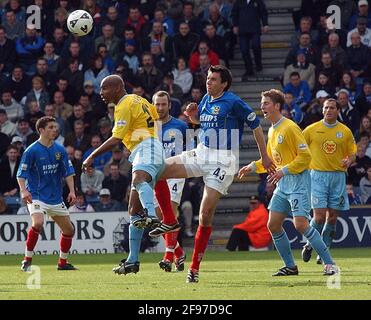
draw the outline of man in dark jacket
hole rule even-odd
[[[256,71],[262,71],[261,52],[261,45],[260,40],[261,32],[265,33],[268,32],[268,14],[264,2],[261,0],[236,0],[232,9],[233,33],[239,36],[240,48],[245,64],[246,71],[242,78],[243,81],[246,81],[248,76],[254,74],[250,54],[250,42],[251,40],[256,66]],[[261,23],[262,21],[263,28],[261,28]]]
[[[192,52],[196,49],[199,39],[199,35],[195,34],[197,33],[190,32],[190,28],[187,22],[182,22],[179,27],[179,33],[175,34],[173,40],[173,48],[174,52],[173,56],[176,58],[180,57],[184,57],[186,61],[188,61]]]
[[[0,182],[1,180],[0,189],[0,193],[6,196],[15,196],[19,191],[18,182],[17,184],[16,174],[19,166],[20,158],[19,152],[16,146],[10,145],[7,149],[6,155],[1,159],[0,164]]]
[[[360,117],[367,115],[369,110],[371,110],[371,79],[368,79],[364,81],[363,86],[363,90],[361,94],[356,98],[355,105],[356,109],[360,112]]]

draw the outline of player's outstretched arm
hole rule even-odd
[[[82,169],[84,173],[85,172],[87,168],[91,166],[95,158],[100,155],[110,150],[116,145],[123,140],[113,137],[111,137],[107,140],[100,146],[91,153],[85,160],[82,165]]]
[[[250,164],[243,167],[239,170],[238,174],[238,178],[241,179],[242,179],[242,177],[254,171],[253,168],[253,163],[250,163]]]
[[[255,129],[253,131],[254,137],[257,144],[264,168],[266,169],[268,173],[274,173],[276,168],[274,163],[270,157],[269,156],[267,150],[263,131],[260,125]]]
[[[26,189],[25,183],[25,179],[23,178],[18,177],[17,179],[20,189],[20,194],[23,201],[27,204],[31,204],[32,202],[32,196],[30,192]]]

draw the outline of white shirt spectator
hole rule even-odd
[[[362,35],[360,34],[361,39],[361,43],[370,48],[371,48],[371,29],[367,28],[364,34]],[[351,40],[351,36],[354,32],[358,32],[358,30],[359,29],[355,28],[348,32],[347,37],[347,47],[349,47],[352,45]]]

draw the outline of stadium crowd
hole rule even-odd
[[[76,171],[75,184],[78,189],[78,201],[72,209],[76,212],[123,210],[127,208],[131,167],[126,149],[118,147],[96,159],[92,171],[81,173],[81,163],[91,152],[110,137],[113,124],[113,106],[104,104],[99,94],[100,81],[109,74],[119,74],[124,80],[127,91],[150,99],[157,90],[166,90],[171,96],[171,116],[187,121],[183,114],[184,106],[190,102],[199,103],[204,93],[207,71],[210,65],[222,63],[229,67],[237,38],[245,44],[252,41],[257,73],[261,70],[260,29],[246,30],[233,17],[241,1],[215,0],[202,7],[199,0],[191,1],[170,0],[124,1],[102,0],[10,0],[0,2],[0,128],[0,193],[2,197],[0,211],[16,213],[20,203],[16,202],[19,189],[15,178],[22,151],[38,138],[35,128],[36,120],[45,115],[55,116],[59,126],[58,142],[64,145]],[[302,0],[301,10],[293,14],[297,29],[292,38],[290,51],[284,63],[285,69],[282,79],[286,103],[283,113],[303,128],[322,118],[321,108],[326,97],[335,97],[341,106],[340,120],[352,129],[357,141],[357,159],[348,172],[348,187],[351,204],[371,203],[371,14],[367,0],[322,1]],[[66,21],[69,13],[78,8],[89,11],[94,20],[94,28],[87,37],[75,37],[68,31]],[[198,212],[201,179],[188,179],[182,202],[188,204],[182,208],[188,210],[191,203],[194,213]],[[341,30],[326,22],[326,7],[332,3],[341,8]],[[41,28],[27,22],[26,7],[37,4],[41,9]],[[246,57],[249,45],[241,47],[247,72],[242,80],[253,73],[251,58]],[[263,27],[267,27],[267,13],[263,0],[249,0],[259,2]],[[25,207],[20,207],[18,213],[25,213]],[[194,125],[188,123],[189,127],[195,129]]]

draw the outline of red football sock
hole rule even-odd
[[[168,260],[172,262],[173,262],[174,258],[174,253],[177,242],[177,240],[178,232],[172,232],[170,233],[166,233],[164,237],[165,238],[166,250],[164,257],[164,259]]]
[[[58,263],[60,265],[65,265],[67,262],[68,253],[71,247],[72,243],[72,236],[67,236],[62,233],[61,232],[60,245],[60,255]]]
[[[183,249],[178,242],[177,242],[174,253],[175,258],[179,259],[180,257],[184,256],[185,253]]]
[[[197,232],[196,232],[194,249],[192,257],[192,262],[190,268],[190,269],[198,271],[201,261],[206,250],[211,233],[212,229],[213,228],[209,227],[198,226]]]
[[[40,231],[36,229],[33,227],[31,227],[28,232],[28,234],[26,242],[26,247],[25,260],[30,261],[32,260],[32,257],[33,251],[35,247],[39,237]]]
[[[174,213],[171,205],[171,201],[170,192],[166,180],[159,180],[156,184],[154,189],[156,197],[163,215],[163,220],[161,221],[165,224],[170,225],[177,223],[177,220]]]

